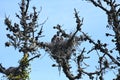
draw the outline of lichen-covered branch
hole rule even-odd
[[[98,79],[103,80],[104,78],[105,71],[109,69],[114,70],[112,69],[117,69],[119,68],[115,66],[120,66],[120,63],[118,59],[111,54],[113,51],[114,50],[110,50],[106,47],[108,46],[107,43],[103,43],[99,40],[95,41],[87,34],[83,31],[82,30],[81,26],[83,25],[83,19],[81,20],[78,15],[78,13],[75,8],[74,11],[75,11],[76,27],[76,31],[71,34],[66,33],[61,27],[58,23],[58,25],[54,27],[54,29],[58,29],[57,34],[54,35],[50,43],[42,43],[44,44],[44,48],[56,62],[59,65],[56,67],[61,67],[66,76],[69,80],[72,80],[81,79],[84,74],[85,74],[90,77],[89,78],[93,80],[96,74],[96,79]],[[86,67],[88,67],[90,66],[83,61],[86,60],[90,60],[88,59],[92,57],[90,56],[86,57],[85,55],[92,53],[93,51],[97,51],[97,53],[94,55],[98,55],[98,65],[95,65],[99,67],[94,71],[90,72],[85,70],[87,69],[82,67],[83,63]],[[107,14],[110,14],[108,9],[103,6],[101,1],[100,0],[96,1],[92,0],[88,0],[90,1],[96,6],[101,8],[102,10],[106,12],[106,13],[108,16],[108,21],[109,25],[111,25],[113,24],[110,24],[109,19],[110,16]],[[86,42],[87,42],[92,45],[92,46],[91,50],[87,50],[86,52],[86,47],[84,47],[82,51],[80,51],[78,55],[74,54],[77,52],[76,46],[81,46],[77,44],[83,43]],[[75,61],[77,65],[76,69],[77,73],[75,74],[73,74],[71,70],[72,70],[72,66],[71,61]],[[104,1],[108,4],[106,5],[112,5],[112,6],[116,3],[112,1],[113,2]],[[109,36],[109,35],[114,37],[114,35],[112,34],[107,33],[107,36]],[[80,36],[77,36],[76,33],[80,33]],[[101,54],[102,55],[99,55],[98,50]],[[114,27],[114,26],[115,25],[111,26]],[[55,66],[54,64],[53,68]],[[109,57],[109,61],[108,59]],[[72,60],[73,59],[75,60]],[[115,65],[112,65],[113,64]]]
[[[6,17],[4,22],[7,27],[6,30],[10,32],[7,34],[6,35],[9,40],[9,41],[5,43],[5,46],[8,47],[12,46],[16,49],[21,53],[23,54],[23,56],[19,61],[19,65],[16,67],[10,67],[7,69],[5,69],[1,64],[0,67],[0,73],[1,73],[5,74],[8,79],[11,80],[25,80],[29,79],[30,65],[30,61],[34,60],[35,58],[39,58],[40,54],[38,48],[40,48],[39,43],[40,43],[40,39],[42,35],[43,24],[45,23],[45,22],[39,25],[37,21],[38,20],[39,12],[36,11],[36,7],[33,7],[33,12],[29,13],[28,10],[29,10],[29,6],[30,0],[21,0],[21,3],[19,4],[20,10],[20,14],[16,13],[16,17],[19,19],[20,23],[12,23],[12,21],[8,18],[10,17]],[[32,56],[35,56],[31,58],[30,57]],[[33,55],[30,56],[30,54],[31,54]],[[40,25],[40,29],[39,27]]]
[[[119,38],[120,32],[120,17],[119,19],[120,15],[120,4],[118,4],[117,5],[116,0],[103,0],[105,1],[97,0],[98,1],[92,0],[87,0],[90,1],[92,3],[94,4],[92,5],[96,5],[95,6],[100,8],[101,9],[106,12],[108,19],[108,23],[107,27],[110,27],[108,28],[112,27],[113,32],[114,30],[114,34],[115,36],[114,37],[116,46],[116,50],[120,53],[120,36]],[[106,3],[109,8],[107,8],[103,5],[102,4],[102,3]]]

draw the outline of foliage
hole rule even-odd
[[[39,26],[37,22],[38,16],[40,12],[38,12],[36,11],[36,7],[33,7],[33,13],[28,13],[29,3],[30,0],[21,0],[21,3],[19,4],[20,8],[20,14],[17,14],[16,12],[16,17],[19,19],[20,23],[16,23],[12,24],[12,21],[8,18],[10,17],[6,17],[5,20],[5,25],[7,26],[6,30],[10,32],[9,33],[5,35],[8,37],[9,41],[5,43],[5,46],[8,47],[13,46],[14,48],[19,50],[19,52],[23,54],[23,56],[20,61],[18,67],[10,67],[7,69],[5,69],[1,64],[0,68],[1,67],[0,69],[1,73],[5,74],[9,80],[24,80],[29,79],[30,65],[30,61],[40,56],[38,49],[39,45],[40,47],[40,42],[38,41],[41,36],[42,31],[42,27],[39,30],[38,26]],[[31,58],[30,59],[30,55],[31,53],[33,57]],[[42,24],[40,25],[42,26]],[[40,31],[37,31],[38,30]]]
[[[33,13],[28,13],[29,3],[30,0],[22,0],[20,5],[19,3],[20,9],[20,15],[16,14],[16,16],[20,21],[20,23],[14,23],[14,26],[8,16],[5,19],[5,25],[7,26],[6,31],[7,29],[10,33],[6,35],[9,39],[10,40],[4,44],[8,47],[12,46],[20,52],[24,54],[20,61],[18,67],[11,67],[7,69],[5,69],[0,63],[0,72],[4,74],[8,77],[9,80],[25,80],[29,78],[29,73],[30,61],[40,56],[39,51],[39,49],[44,49],[50,56],[50,57],[56,61],[56,64],[51,65],[54,67],[58,67],[59,71],[62,70],[66,76],[69,80],[75,80],[80,79],[86,75],[87,76],[92,80],[96,79],[97,80],[104,80],[104,74],[106,74],[106,72],[110,70],[117,71],[115,80],[119,80],[120,78],[120,67],[119,69],[120,63],[120,4],[117,4],[115,0],[85,0],[92,3],[95,7],[99,7],[101,9],[106,13],[108,20],[108,24],[106,28],[107,28],[111,29],[114,33],[113,34],[109,33],[106,33],[106,37],[112,36],[110,37],[113,37],[110,42],[115,44],[115,46],[112,50],[107,47],[109,46],[107,42],[103,43],[99,38],[96,42],[86,33],[82,30],[83,20],[83,18],[80,18],[76,9],[74,9],[74,14],[76,22],[76,29],[74,32],[70,33],[66,33],[62,28],[60,24],[58,24],[52,28],[57,30],[57,33],[51,38],[51,42],[41,42],[40,39],[42,36],[42,31],[43,25],[44,23],[40,25],[38,25],[37,20],[38,20],[38,16],[40,12],[37,12],[35,7],[33,7]],[[85,61],[89,61],[92,56],[90,55],[93,54],[98,56],[96,59],[98,60],[96,66],[95,70],[90,72],[86,69],[90,67],[89,63],[88,65]],[[81,47],[81,44],[86,43],[86,42],[91,45],[92,45],[90,50],[87,49],[87,46],[84,46],[81,50],[80,52],[77,48],[77,47]],[[78,72],[74,74],[72,71],[74,70],[73,67],[73,62],[76,66],[76,71]],[[31,59],[30,56],[34,56]],[[104,6],[106,3],[107,7]],[[41,26],[40,30],[39,26]],[[113,56],[116,55],[118,56]]]

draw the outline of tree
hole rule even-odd
[[[110,70],[117,72],[116,78],[112,79],[115,80],[119,80],[120,78],[120,68],[119,70],[120,62],[120,37],[119,39],[120,33],[119,29],[120,25],[120,18],[119,20],[120,14],[120,4],[117,4],[115,0],[102,0],[104,1],[99,0],[95,1],[96,0],[85,0],[91,3],[96,7],[98,7],[103,10],[106,14],[108,19],[108,25],[105,27],[110,29],[115,33],[105,33],[107,38],[108,37],[112,36],[111,43],[115,44],[114,48],[113,49],[109,49],[109,47],[108,42],[104,43],[100,40],[94,41],[87,33],[82,30],[83,20],[84,19],[79,17],[78,10],[74,9],[74,14],[76,22],[76,29],[73,33],[68,33],[64,30],[63,30],[61,25],[59,24],[58,24],[52,28],[57,30],[57,33],[51,38],[51,42],[45,42],[41,41],[42,34],[43,30],[43,25],[46,21],[46,20],[41,24],[39,25],[37,21],[40,11],[36,12],[36,7],[33,7],[33,12],[29,13],[28,14],[30,0],[22,0],[20,4],[19,3],[20,10],[20,14],[16,13],[16,17],[19,19],[20,23],[16,23],[12,24],[10,19],[7,16],[5,19],[5,25],[8,27],[5,29],[9,31],[9,33],[5,35],[9,38],[9,41],[4,44],[8,47],[12,46],[16,49],[20,51],[19,52],[23,54],[23,57],[20,59],[18,67],[9,67],[7,70],[1,63],[0,66],[0,72],[6,75],[6,77],[10,80],[25,80],[29,79],[30,65],[30,61],[40,57],[40,55],[39,50],[44,49],[49,54],[52,59],[56,61],[56,64],[53,64],[52,67],[57,67],[60,72],[61,69],[69,80],[75,80],[80,79],[85,76],[87,76],[92,80],[104,80],[104,74],[108,74],[106,72]],[[92,56],[90,55],[95,51],[97,52],[93,54],[98,56],[97,57],[97,62],[95,70],[91,72],[86,69],[91,66],[85,61],[89,61]],[[91,49],[89,51],[85,45],[81,50],[82,51],[77,50],[77,47],[81,47],[81,43],[82,44],[87,42],[89,46],[90,45]],[[77,73],[73,74],[73,68],[75,64]],[[107,8],[105,7],[107,4]],[[118,56],[113,56],[116,55]]]

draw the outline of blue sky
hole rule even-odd
[[[74,12],[74,8],[75,8],[79,11],[79,15],[82,17],[84,17],[83,27],[83,31],[84,31],[94,38],[96,40],[102,38],[102,40],[103,42],[108,41],[109,43],[109,39],[105,37],[104,33],[107,31],[108,32],[110,32],[110,30],[105,28],[105,27],[107,24],[107,18],[104,12],[98,8],[94,7],[93,5],[89,3],[84,0],[44,0],[31,0],[30,5],[30,9],[32,6],[36,6],[38,11],[42,6],[42,12],[40,13],[39,20],[38,22],[41,23],[48,18],[47,22],[44,25],[44,30],[43,34],[46,36],[42,38],[44,41],[50,41],[50,39],[55,32],[55,30],[53,30],[53,26],[57,25],[58,24],[62,25],[63,29],[64,29],[68,32],[71,32],[75,30],[75,25]],[[1,63],[7,68],[11,66],[16,66],[18,65],[18,61],[21,57],[21,54],[16,50],[12,48],[14,47],[6,48],[5,49],[4,43],[8,40],[6,37],[6,33],[4,22],[5,14],[11,18],[12,22],[18,21],[17,20],[15,17],[15,13],[19,13],[19,9],[18,2],[19,4],[20,0],[4,0],[0,2],[1,9],[0,7],[0,44],[0,63]],[[31,75],[31,80],[39,80],[37,79],[46,80],[68,80],[65,76],[64,74],[59,75],[58,69],[56,68],[51,67],[52,64],[55,63],[54,61],[50,59],[48,54],[46,52],[42,51],[41,50],[42,55],[40,59],[35,59],[32,63],[31,68],[32,66],[32,71],[30,77]],[[119,0],[116,1],[120,2]],[[110,80],[112,79],[107,79]],[[31,13],[31,9],[30,10]]]

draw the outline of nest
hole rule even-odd
[[[69,59],[71,58],[72,52],[73,54],[75,50],[76,51],[75,47],[79,45],[82,40],[83,42],[83,36],[77,37],[79,36],[75,36],[73,37],[72,35],[68,35],[70,36],[66,38],[62,36],[56,35],[55,34],[51,40],[51,43],[46,43],[46,49],[50,54],[51,57],[56,60],[57,63],[60,63],[63,59],[65,61],[69,61]]]

